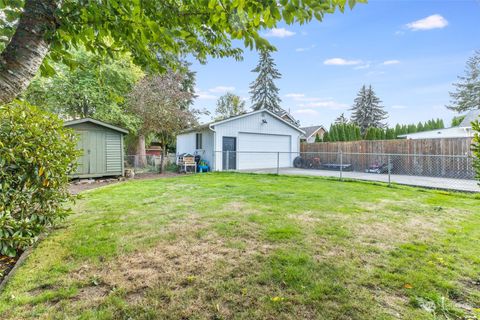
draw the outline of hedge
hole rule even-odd
[[[56,116],[40,110],[23,102],[17,101],[8,105],[0,106],[0,254],[14,256],[36,241],[37,237],[44,229],[69,213],[68,202],[72,199],[68,191],[68,175],[75,170],[75,161],[79,154],[76,148],[76,137],[72,131],[63,127],[63,121]]]

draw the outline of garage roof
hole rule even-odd
[[[182,133],[188,133],[193,131],[197,131],[210,128],[210,127],[228,122],[235,120],[258,113],[265,112],[269,114],[278,120],[282,122],[295,129],[303,134],[305,133],[303,130],[289,122],[283,119],[274,113],[267,109],[261,109],[259,110],[258,110],[233,116],[225,119],[204,124],[184,130]]]

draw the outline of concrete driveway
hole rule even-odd
[[[397,175],[391,174],[391,182],[399,184],[431,188],[440,189],[473,192],[480,192],[480,187],[477,180],[456,179],[435,177],[403,175]],[[280,174],[334,177],[339,177],[341,172],[337,171],[293,168],[279,168]],[[345,178],[371,181],[388,182],[388,174],[380,174],[357,172],[342,172],[342,177]],[[270,169],[250,170],[248,172],[259,173],[277,173],[277,168]]]

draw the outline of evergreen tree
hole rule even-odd
[[[337,124],[346,124],[348,123],[348,119],[345,116],[343,112],[339,117],[336,118],[334,123]]]
[[[355,125],[355,140],[362,140],[362,137],[360,127]]]
[[[364,140],[375,140],[375,131],[373,127],[370,127],[366,129],[364,137]]]
[[[445,127],[443,119],[439,119],[439,122],[438,129],[442,129],[445,128]]]
[[[465,115],[461,116],[457,116],[453,117],[453,119],[451,121],[451,125],[452,127],[459,126],[462,121],[464,120],[465,116]]]
[[[325,132],[323,136],[323,142],[328,142],[330,141],[329,136],[329,132]]]
[[[451,105],[447,106],[448,109],[458,112],[462,112],[474,109],[480,109],[480,50],[477,50],[472,57],[467,60],[465,72],[464,76],[458,76],[459,82],[452,85],[455,87],[455,92],[450,92],[450,97],[452,98]]]
[[[421,132],[425,130],[424,128],[424,124],[423,126],[422,122],[419,122],[417,125],[417,132]]]
[[[316,143],[321,142],[322,142],[322,140],[319,135],[318,132],[315,137],[315,141]]]
[[[276,69],[276,65],[268,50],[262,50],[260,53],[260,57],[258,65],[251,71],[258,73],[256,80],[250,84],[250,91],[253,110],[267,109],[274,112],[278,112],[282,110],[280,106],[281,100],[279,96],[279,90],[274,81],[281,78],[281,73]]]
[[[397,124],[395,127],[395,138],[396,138],[400,135],[402,134],[402,128],[400,124]]]
[[[386,131],[386,139],[389,140],[394,139],[396,138],[395,133],[395,129],[393,128],[388,128]]]
[[[370,85],[368,89],[364,84],[360,90],[355,99],[353,107],[349,110],[352,110],[352,116],[351,121],[356,124],[360,127],[362,133],[365,133],[368,127],[374,127],[381,128],[385,127],[384,121],[387,117],[387,113],[381,105],[381,101],[376,95],[371,86]]]
[[[347,141],[346,139],[345,128],[343,124],[340,124],[336,125],[338,136],[339,141]]]
[[[330,126],[329,135],[329,141],[333,142],[338,141],[336,133],[336,128],[333,124]]]

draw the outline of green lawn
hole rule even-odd
[[[18,271],[0,297],[0,319],[129,319],[455,319],[480,317],[480,213],[478,197],[402,187],[392,187],[356,182],[342,182],[320,178],[218,173],[193,175],[154,180],[132,181],[86,192],[75,208],[75,213],[42,241]]]

